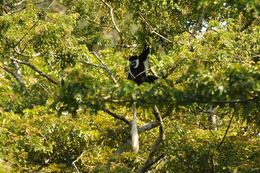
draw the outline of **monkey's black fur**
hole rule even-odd
[[[157,79],[159,79],[155,76],[151,76],[146,74],[147,69],[145,67],[145,63],[147,59],[147,57],[149,53],[149,48],[147,47],[145,47],[140,55],[138,56],[135,55],[130,57],[129,59],[130,63],[130,69],[128,75],[128,79],[132,80],[139,85],[143,83],[144,82],[152,83]]]

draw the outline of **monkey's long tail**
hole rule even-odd
[[[138,132],[136,117],[136,103],[134,103],[132,109],[133,114],[132,125],[131,130],[132,146],[133,152],[137,153],[139,149],[139,145]]]

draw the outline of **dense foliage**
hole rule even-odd
[[[0,172],[152,172],[215,173],[238,172],[255,173],[260,171],[260,56],[260,0],[254,0],[191,0],[119,0],[48,0],[42,1],[2,0],[0,4],[0,154]],[[144,46],[149,46],[151,50],[149,57],[151,71],[156,72],[160,79],[153,84],[145,83],[139,86],[127,79],[128,65],[128,57],[141,52]],[[136,154],[131,151],[130,140],[130,129],[133,103],[137,104],[137,113],[140,137],[140,151]]]

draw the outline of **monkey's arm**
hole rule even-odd
[[[149,47],[145,46],[142,52],[139,57],[141,61],[145,61],[146,60],[149,53],[150,52]]]

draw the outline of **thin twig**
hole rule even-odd
[[[188,163],[185,161],[177,154],[176,156],[188,169],[193,172],[199,172],[197,171],[190,166],[189,163]]]
[[[93,67],[105,69],[104,67],[99,65],[88,62],[87,61],[79,60],[79,62],[80,62],[87,65],[93,66]]]
[[[254,101],[258,101],[256,100],[259,99],[259,96],[256,96],[249,99],[241,100],[228,100],[224,101],[226,100],[220,101],[204,101],[194,100],[194,103],[204,103],[219,104],[229,104],[242,103],[240,104],[245,103],[249,103]]]
[[[231,117],[228,125],[224,135],[221,141],[217,147],[216,150],[219,150],[222,145],[223,144],[229,130],[233,119],[235,114],[233,112],[233,115]]]
[[[37,20],[32,27],[30,27],[28,31],[23,35],[13,47],[14,50],[21,42],[30,32],[33,28],[35,28],[40,20],[41,19],[37,19]]]
[[[173,41],[167,38],[161,34],[155,31],[154,27],[152,27],[149,23],[143,16],[140,12],[139,15],[143,21],[147,24],[149,28],[151,33],[156,35],[165,40],[171,43],[173,43]]]
[[[258,19],[254,17],[246,21],[242,27],[239,31],[242,32],[251,26],[251,25]]]
[[[114,27],[119,34],[121,32],[119,28],[116,23],[114,16],[113,7],[104,0],[101,0],[110,10],[111,19],[114,26]]]
[[[96,52],[93,52],[93,53],[98,60],[102,66],[102,68],[103,66],[106,72],[107,72],[114,83],[117,84],[117,81],[114,77],[112,73],[105,63],[103,62]]]
[[[171,43],[172,43],[174,42],[170,40],[164,36],[154,30],[150,32],[153,33],[158,36],[167,41]]]
[[[82,158],[86,151],[83,151],[80,156],[76,158],[77,159],[73,161],[72,164],[76,170],[78,172],[76,173],[80,173],[80,171],[78,169],[76,165],[76,161],[77,162]]]
[[[21,42],[30,32],[31,30],[35,28],[41,19],[37,19],[37,20],[32,27],[30,27],[28,31],[23,35],[13,47],[14,48],[16,48]],[[56,0],[53,0],[47,8],[48,9],[53,5]]]
[[[53,0],[47,8],[47,9],[51,8],[52,4],[53,5],[56,0]]]
[[[50,164],[50,163],[54,158],[55,157],[57,156],[58,152],[54,152],[48,159],[44,161],[44,162],[40,167],[35,170],[35,172],[39,172],[45,167]]]
[[[21,0],[21,1],[13,4],[13,6],[18,6],[24,3],[25,1],[26,0]]]

